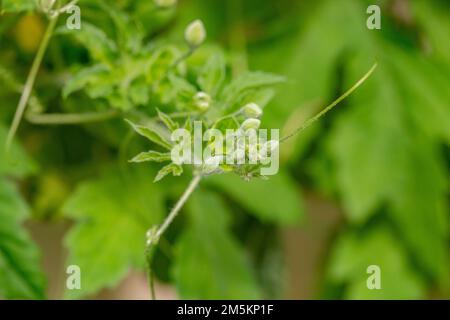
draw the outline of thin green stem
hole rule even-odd
[[[175,68],[182,62],[187,59],[196,51],[197,47],[190,47],[189,49],[176,60],[174,62],[170,67],[170,69],[174,69]]]
[[[63,13],[64,13],[73,6],[76,5],[79,0],[72,0],[72,1],[60,8],[53,11],[51,11],[50,16],[51,17],[57,16]]]
[[[290,134],[280,139],[280,142],[283,142],[293,137],[301,132],[318,120],[328,112],[349,96],[358,88],[370,77],[377,67],[377,63],[375,63],[367,73],[354,85],[347,91],[328,106],[316,115],[305,122],[305,123]]]
[[[39,48],[34,60],[25,84],[16,111],[13,121],[9,130],[6,142],[6,149],[9,150],[12,142],[17,131],[24,113],[30,97],[37,75],[48,45],[50,39],[56,26],[58,15],[52,17],[46,30]]]
[[[157,230],[154,237],[155,239],[159,239],[166,230],[170,225],[178,214],[181,209],[187,201],[198,185],[201,180],[201,175],[196,175],[191,181],[187,188],[167,217],[163,223]]]
[[[178,214],[181,209],[195,190],[201,181],[202,175],[195,175],[184,192],[162,224],[155,232],[154,229],[150,229],[148,233],[150,234],[151,238],[147,239],[147,243],[145,251],[146,260],[147,264],[147,274],[148,284],[151,292],[151,296],[152,300],[156,299],[154,287],[154,276],[151,265],[153,247],[159,240],[164,233],[171,224]]]
[[[155,288],[154,273],[152,269],[150,269],[148,273],[150,274],[148,274],[149,280],[148,278],[150,290],[151,300],[155,300],[157,299],[156,296]]]
[[[71,125],[82,124],[87,123],[98,122],[114,118],[122,114],[116,110],[109,110],[111,111],[98,112],[94,112],[75,114],[77,113],[71,114],[69,113],[65,114],[61,113],[49,114],[38,114],[30,113],[26,115],[26,120],[34,124],[43,125]]]
[[[146,273],[148,284],[149,290],[150,288],[150,294],[151,300],[156,300],[156,296],[154,282],[154,275],[153,270],[151,265],[152,257],[152,248],[148,246],[147,245],[145,251],[146,269]]]

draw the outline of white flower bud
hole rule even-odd
[[[215,172],[219,167],[219,166],[223,160],[223,156],[212,156],[204,161],[204,166],[203,164],[202,172],[205,174],[210,174]]]
[[[263,113],[262,109],[257,104],[253,103],[249,103],[242,108],[242,111],[245,117],[250,118],[260,118]]]
[[[188,25],[185,31],[185,39],[189,46],[193,48],[200,46],[205,40],[206,38],[206,31],[203,22],[200,20],[195,20],[195,21]]]
[[[204,111],[208,110],[211,104],[211,98],[207,93],[203,92],[198,92],[194,97],[194,103],[195,107],[199,109],[200,111]]]
[[[259,129],[261,122],[259,119],[251,118],[247,119],[241,124],[241,129],[245,132],[248,130],[252,129],[256,130]]]
[[[177,4],[177,0],[154,0],[154,4],[155,3],[157,7],[162,8],[170,8],[176,5]]]
[[[57,0],[39,0],[39,6],[42,11],[46,13],[50,12],[50,11],[53,7],[56,1]]]

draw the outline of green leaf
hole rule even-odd
[[[29,214],[29,210],[25,202],[15,188],[4,179],[0,179],[0,297],[8,299],[43,299],[45,296],[45,279],[40,267],[39,252],[37,248],[23,228],[22,224]]]
[[[130,121],[126,119],[125,119],[132,127],[137,133],[151,141],[165,148],[170,150],[171,149],[171,145],[169,141],[168,141],[164,138],[155,130],[147,126],[137,125]]]
[[[220,98],[224,103],[227,107],[227,111],[234,111],[241,107],[242,107],[239,103],[246,100],[249,95],[254,95],[256,90],[266,89],[271,86],[281,83],[285,81],[284,77],[269,73],[261,72],[246,72],[241,75],[235,79],[229,84],[225,87],[220,97]]]
[[[363,223],[387,203],[389,214],[396,223],[400,233],[424,270],[435,278],[442,280],[447,263],[446,234],[448,226],[446,195],[448,191],[443,162],[432,137],[423,134],[420,123],[415,123],[409,113],[410,107],[417,108],[402,96],[402,89],[393,70],[393,61],[385,57],[385,61],[370,80],[350,99],[353,107],[336,122],[336,131],[331,134],[331,148],[337,164],[337,181],[341,192],[346,214],[352,222]],[[355,75],[357,69],[361,70],[362,58],[351,64],[351,74]],[[419,77],[419,74],[409,74],[409,77]],[[394,57],[394,52],[388,51],[390,57]],[[427,112],[434,112],[430,107]]]
[[[204,66],[200,71],[198,75],[198,83],[203,92],[207,92],[210,96],[215,97],[221,88],[226,76],[226,62],[222,52],[218,52],[211,55]]]
[[[5,146],[7,134],[7,130],[4,126],[0,125],[0,176],[5,175],[10,175],[16,177],[23,177],[35,173],[38,169],[37,165],[25,152],[17,142],[13,142],[13,144],[8,155],[4,146]]]
[[[335,245],[334,251],[330,262],[328,271],[330,279],[334,284],[339,285],[345,284],[347,288],[345,291],[345,298],[350,299],[421,299],[425,298],[425,291],[424,282],[411,267],[404,249],[400,246],[398,241],[387,228],[382,227],[378,227],[372,230],[367,231],[361,236],[351,233],[340,237]],[[367,268],[373,265],[380,267],[381,290],[374,289],[370,290],[367,286],[367,279],[372,275],[367,273]]]
[[[162,153],[154,151],[149,151],[147,152],[143,152],[134,157],[130,162],[140,163],[149,161],[158,162],[170,161],[171,159],[171,154],[169,153]]]
[[[144,264],[145,235],[147,230],[161,221],[164,212],[163,197],[160,191],[150,180],[151,172],[142,170],[132,172],[131,176],[123,177],[119,170],[113,170],[100,178],[81,184],[63,208],[68,217],[75,219],[76,223],[64,240],[69,252],[68,265],[79,265],[81,272],[81,290],[71,290],[66,292],[66,296],[70,298],[78,298],[90,296],[102,289],[116,286],[127,274],[131,268],[143,268]]]
[[[301,200],[301,194],[294,182],[285,174],[281,172],[276,175],[270,176],[268,180],[258,179],[254,179],[249,182],[243,180],[235,175],[220,175],[208,177],[205,182],[219,188],[252,214],[265,222],[273,222],[283,224],[291,224],[299,221],[303,214],[303,208]]]
[[[443,1],[416,0],[410,3],[413,11],[414,11],[414,16],[419,24],[424,30],[425,35],[431,43],[431,47],[433,54],[446,63],[447,67],[450,65],[450,44],[448,40],[448,31],[450,28],[450,22],[448,18],[450,12],[448,4]]]
[[[82,89],[89,85],[94,84],[99,81],[99,77],[109,74],[109,69],[106,65],[102,64],[98,64],[93,66],[81,69],[82,70],[72,76],[72,78],[64,85],[63,92],[63,97],[66,98],[72,93]]]
[[[190,82],[183,78],[171,73],[168,78],[172,87],[171,89],[172,91],[172,95],[177,98],[176,99],[186,103],[191,101],[194,96],[197,92],[197,89]]]
[[[69,34],[71,35],[88,50],[92,58],[100,62],[109,63],[116,54],[117,50],[116,44],[99,28],[87,22],[83,21],[83,27],[79,30],[71,30],[67,28],[63,27],[59,28],[58,31],[61,34]]]
[[[4,1],[0,1],[1,9],[0,7],[0,12],[12,12],[29,11],[34,10],[36,7],[36,1],[32,0],[2,0]]]
[[[157,182],[161,180],[169,174],[171,174],[174,176],[180,176],[183,172],[183,170],[181,166],[174,163],[171,163],[171,164],[164,166],[157,174],[154,180],[154,182]]]
[[[172,120],[170,116],[162,112],[158,109],[157,110],[158,116],[163,123],[165,124],[168,129],[172,132],[177,129],[178,129],[178,124],[174,121]]]
[[[260,292],[252,269],[244,252],[233,238],[229,230],[229,214],[224,204],[218,196],[212,193],[202,191],[194,194],[189,201],[186,208],[189,220],[188,225],[178,240],[175,249],[175,259],[173,269],[173,276],[179,293],[183,299],[260,299]]]
[[[146,78],[148,83],[155,83],[161,80],[165,77],[171,66],[175,62],[177,58],[180,54],[179,49],[174,46],[164,46],[164,47],[156,49],[152,54],[146,66],[146,72],[145,70]]]

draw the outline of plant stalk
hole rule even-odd
[[[117,117],[121,113],[115,110],[110,111],[100,112],[94,112],[75,114],[69,114],[71,113],[64,114],[60,113],[50,114],[36,114],[30,113],[26,115],[26,120],[34,124],[43,125],[70,125],[103,121]]]
[[[37,53],[35,57],[20,98],[13,121],[9,130],[6,142],[6,149],[9,150],[12,142],[17,131],[24,113],[27,105],[41,64],[50,40],[56,25],[58,17],[58,15],[51,18],[40,45]]]
[[[170,225],[178,214],[181,209],[187,201],[191,195],[198,185],[201,180],[201,175],[196,175],[191,181],[187,188],[172,210],[171,210],[169,214],[163,223],[158,229],[155,234],[155,239],[159,239],[161,236],[166,230]]]
[[[159,241],[160,238],[170,225],[178,214],[181,209],[195,190],[201,180],[201,175],[196,175],[189,184],[187,188],[167,217],[152,237],[155,241]],[[152,252],[152,247],[156,242],[151,241],[147,243],[145,253],[147,265],[147,278],[150,291],[151,299],[154,300],[156,299],[156,295],[154,285],[154,276],[153,271],[151,266]]]

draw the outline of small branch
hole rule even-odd
[[[156,300],[157,298],[156,299],[155,285],[154,272],[151,270],[149,273],[149,284],[150,288],[151,300]]]
[[[50,12],[50,17],[58,16],[59,15],[66,12],[69,9],[73,6],[76,5],[79,0],[72,0],[71,2],[67,4],[60,8]]]
[[[30,113],[26,115],[26,120],[34,124],[43,125],[71,125],[103,121],[117,117],[120,113],[119,111],[113,110],[111,111],[86,113],[74,114],[66,113],[68,114],[38,114]]]
[[[307,128],[324,115],[349,96],[359,87],[370,77],[377,67],[377,63],[375,63],[367,73],[354,85],[350,89],[316,115],[305,122],[305,123],[290,134],[280,139],[280,142],[283,142],[293,137],[299,133]]]
[[[156,298],[154,287],[154,276],[153,271],[151,265],[153,246],[158,243],[159,240],[163,234],[171,224],[181,209],[195,190],[201,180],[201,175],[196,175],[191,181],[181,197],[180,198],[163,223],[158,229],[154,228],[150,229],[147,233],[147,242],[145,250],[146,261],[147,267],[147,278],[152,300],[155,300]]]
[[[44,35],[37,53],[34,60],[25,84],[22,93],[21,97],[19,101],[13,121],[9,130],[6,142],[6,148],[8,151],[20,124],[22,118],[30,97],[37,75],[48,45],[50,39],[52,35],[55,28],[58,16],[54,16],[56,17],[51,18],[48,26]]]
[[[197,48],[195,47],[190,47],[188,51],[187,51],[183,54],[176,60],[175,61],[170,67],[170,69],[174,69],[175,68],[182,62],[187,59],[195,52]]]
[[[187,188],[183,194],[169,214],[163,223],[158,229],[154,235],[154,239],[158,240],[170,225],[173,221],[181,209],[187,201],[191,195],[198,185],[201,179],[201,175],[196,175],[191,181]]]

